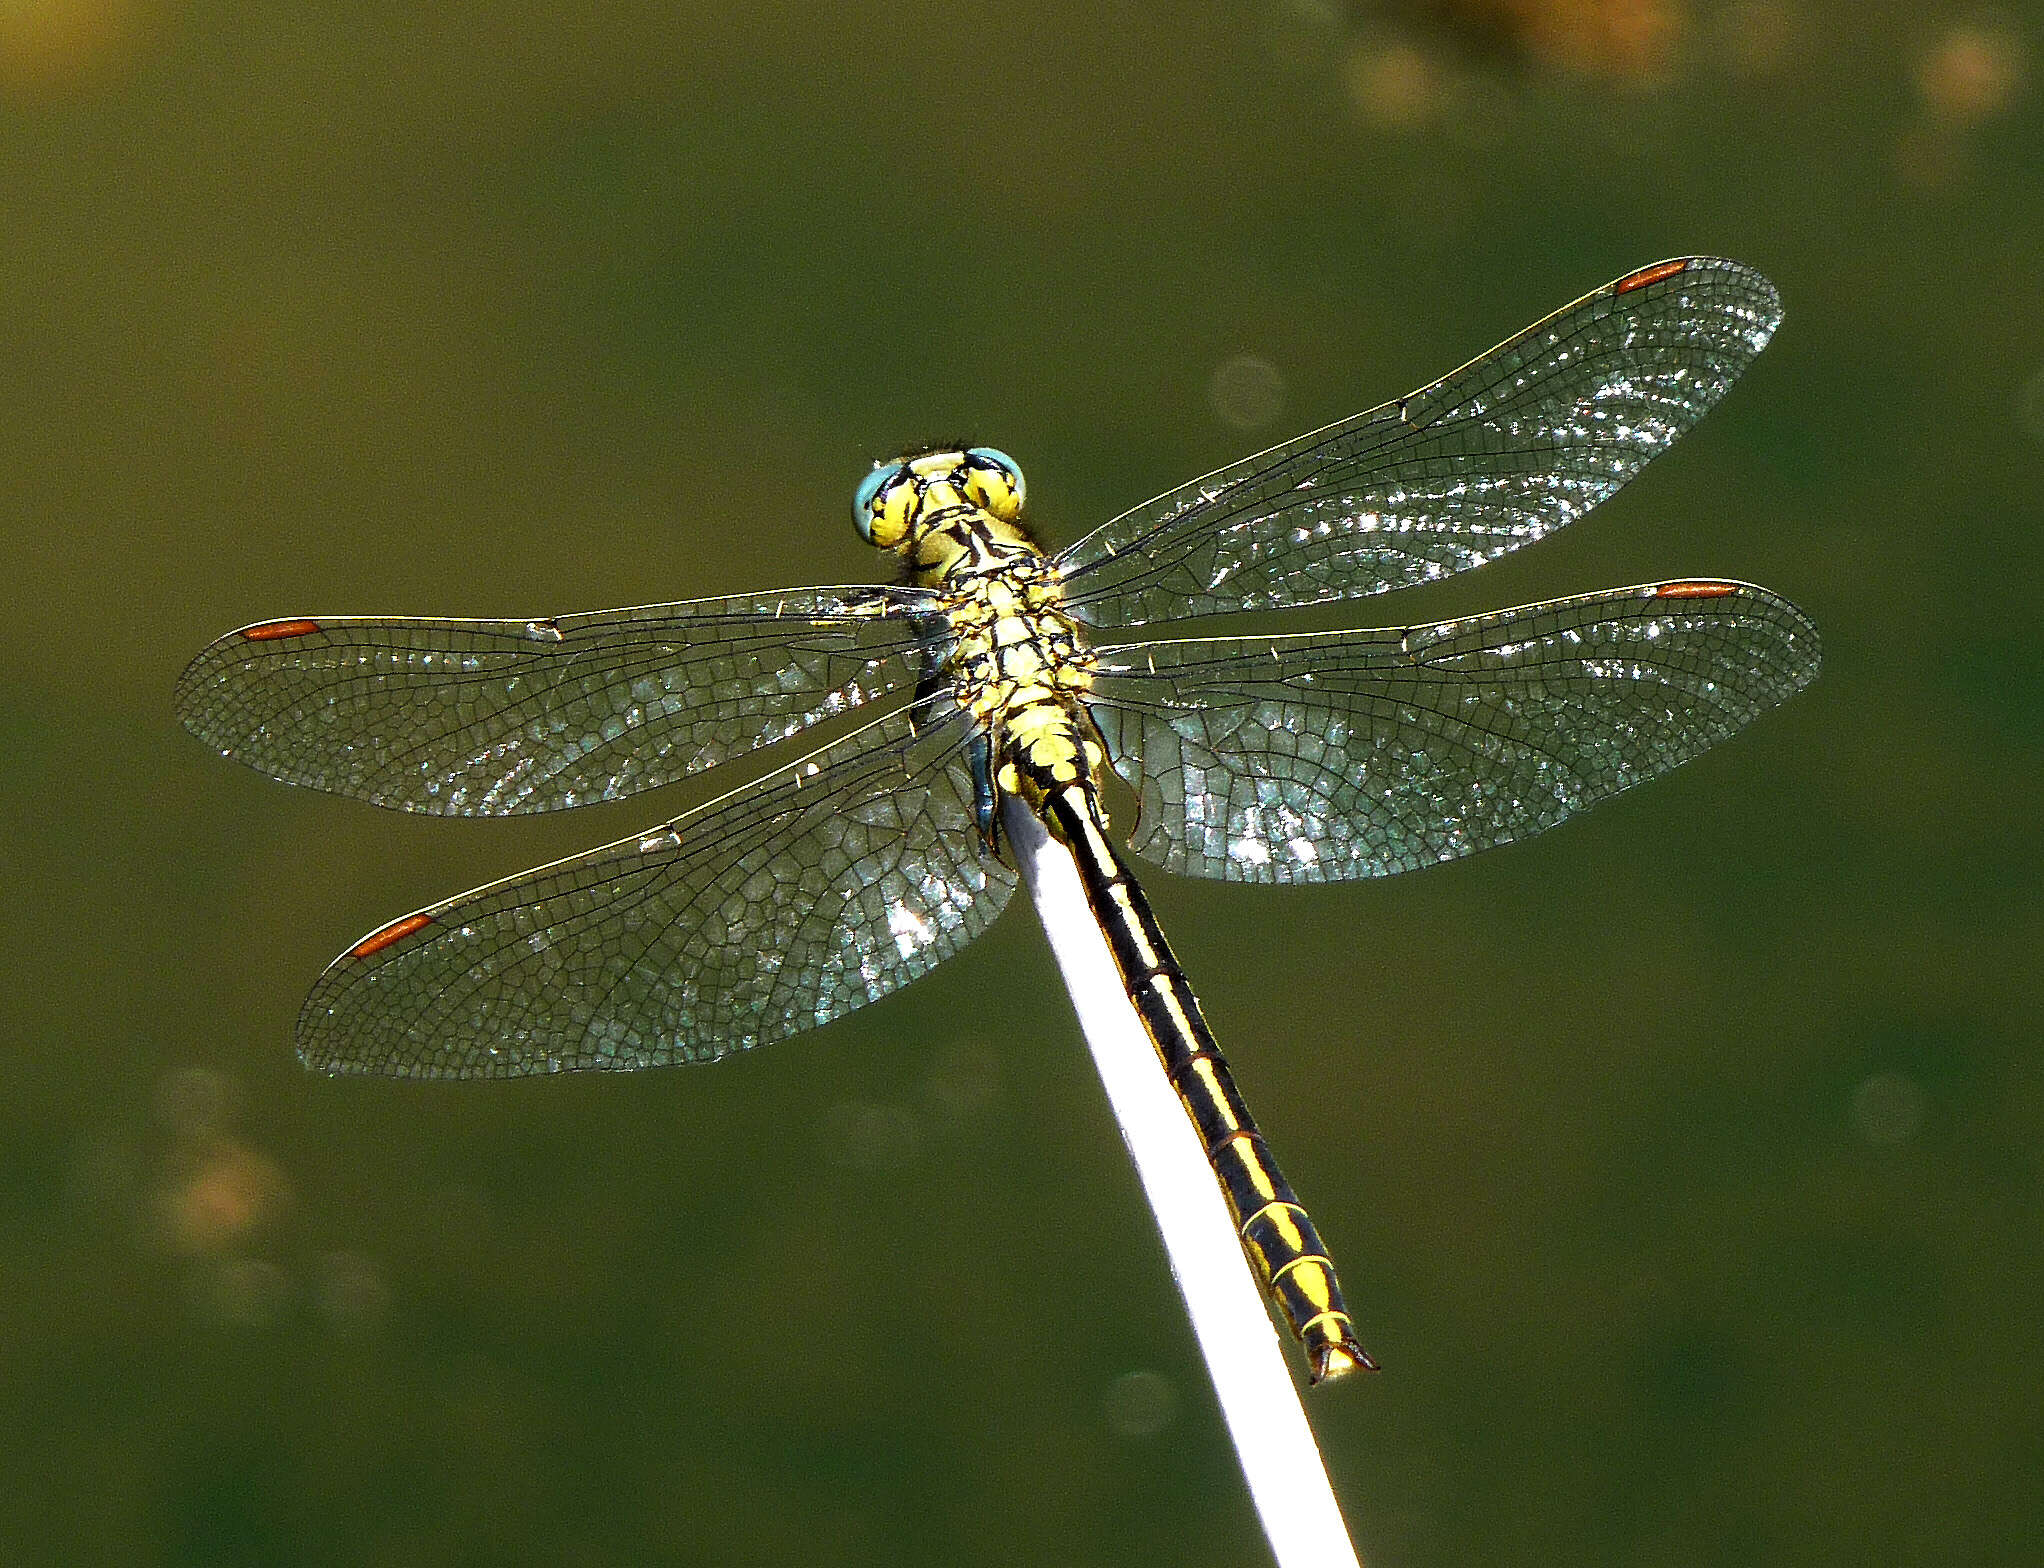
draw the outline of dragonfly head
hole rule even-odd
[[[877,548],[899,550],[909,548],[932,521],[959,510],[980,510],[1010,524],[1021,514],[1026,485],[1019,464],[991,446],[916,452],[878,463],[857,488],[853,505],[854,523],[862,538]]]

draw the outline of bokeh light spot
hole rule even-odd
[[[313,1304],[331,1327],[343,1334],[359,1332],[381,1321],[389,1307],[389,1290],[382,1268],[372,1259],[355,1252],[339,1251],[326,1254],[317,1262],[312,1289]]]
[[[144,0],[0,0],[0,90],[18,97],[60,95],[91,83],[109,67],[127,59],[148,15]]]
[[[158,1123],[173,1136],[182,1139],[202,1138],[220,1133],[233,1118],[239,1099],[239,1091],[232,1077],[201,1065],[166,1070],[157,1077],[153,1103]]]
[[[1250,430],[1268,425],[1282,413],[1285,403],[1285,384],[1281,374],[1271,361],[1253,355],[1238,355],[1227,360],[1214,371],[1209,383],[1209,400],[1217,417],[1235,429]]]
[[[1922,1127],[1926,1106],[1924,1091],[1913,1079],[1899,1072],[1887,1071],[1868,1077],[1856,1087],[1851,1098],[1850,1115],[1855,1132],[1868,1144],[1893,1145],[1908,1141]]]
[[[831,1106],[825,1116],[824,1158],[843,1168],[884,1171],[913,1163],[921,1149],[921,1127],[915,1112],[903,1106],[861,1101],[844,1101]]]
[[[2009,29],[1992,26],[1965,26],[1952,29],[1930,47],[1918,62],[1916,76],[1918,91],[1931,115],[1959,127],[1974,125],[2009,108],[2026,75],[2025,49],[2020,38]]]
[[[268,1260],[236,1257],[205,1266],[195,1278],[200,1308],[220,1321],[235,1326],[258,1329],[272,1326],[282,1315],[291,1297],[291,1281],[282,1268]]]
[[[1425,124],[1443,109],[1449,90],[1448,76],[1433,58],[1408,42],[1366,38],[1352,46],[1343,64],[1344,81],[1352,101],[1367,120],[1384,128],[1409,130]]]
[[[999,1091],[1000,1055],[990,1041],[977,1035],[955,1039],[938,1054],[927,1083],[927,1093],[940,1112],[951,1121],[961,1120],[986,1106]]]
[[[230,1251],[278,1215],[287,1203],[290,1189],[282,1171],[269,1157],[232,1139],[215,1138],[181,1155],[156,1193],[156,1211],[162,1243],[174,1252],[192,1256],[213,1255]]]
[[[1777,75],[1793,63],[1799,52],[1809,23],[1800,11],[1775,0],[1745,0],[1725,7],[1715,18],[1711,31],[1712,52],[1734,75],[1757,78]]]
[[[2040,368],[2025,382],[2018,395],[2017,406],[2018,419],[2026,433],[2040,442],[2044,442],[2044,368]]]
[[[1176,1395],[1169,1381],[1153,1371],[1136,1370],[1116,1378],[1107,1391],[1102,1404],[1108,1428],[1119,1437],[1146,1438],[1156,1434],[1169,1424],[1175,1414]]]

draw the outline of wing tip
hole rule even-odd
[[[279,642],[321,633],[325,628],[321,622],[303,617],[270,620],[239,628],[215,639],[193,656],[178,675],[172,691],[172,707],[184,729],[223,756],[234,756],[234,741],[219,739],[213,718],[204,701],[205,695],[228,679],[225,673],[232,662],[245,656],[246,645]]]
[[[1723,599],[1737,599],[1762,607],[1793,654],[1792,681],[1780,701],[1808,687],[1820,675],[1822,664],[1822,636],[1814,619],[1794,601],[1765,586],[1737,580],[1681,579],[1647,585],[1645,592],[1653,600],[1701,603]]]
[[[1754,353],[1765,347],[1784,317],[1779,291],[1765,275],[1747,264],[1723,257],[1702,255],[1671,258],[1638,268],[1613,281],[1607,288],[1613,299],[1679,278],[1707,274],[1716,275],[1718,285],[1746,295],[1742,310],[1754,327]]]

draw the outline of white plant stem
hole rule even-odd
[[[1142,1022],[1129,1001],[1113,956],[1091,914],[1071,855],[1027,808],[1010,796],[1003,821],[1159,1228],[1264,1531],[1280,1568],[1358,1568],[1358,1563],[1276,1331],[1204,1152]]]

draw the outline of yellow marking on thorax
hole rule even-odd
[[[915,546],[919,580],[948,595],[947,613],[954,639],[950,660],[960,703],[998,740],[997,783],[1001,789],[1036,796],[1042,789],[1026,787],[1029,776],[1050,787],[1097,779],[1106,759],[1080,701],[1092,685],[1091,657],[1077,623],[1064,608],[1055,569],[1024,532],[976,508],[936,525]]]
[[[982,728],[992,744],[995,788],[1020,793],[1036,808],[1051,791],[1075,785],[1096,788],[1106,767],[1105,745],[1083,701],[1092,684],[1092,659],[1075,618],[1065,609],[1058,572],[1020,523],[1024,490],[1019,470],[997,452],[976,448],[914,454],[877,469],[856,500],[858,526],[870,543],[902,555],[914,584],[934,592],[949,637],[940,672],[954,699]]]

